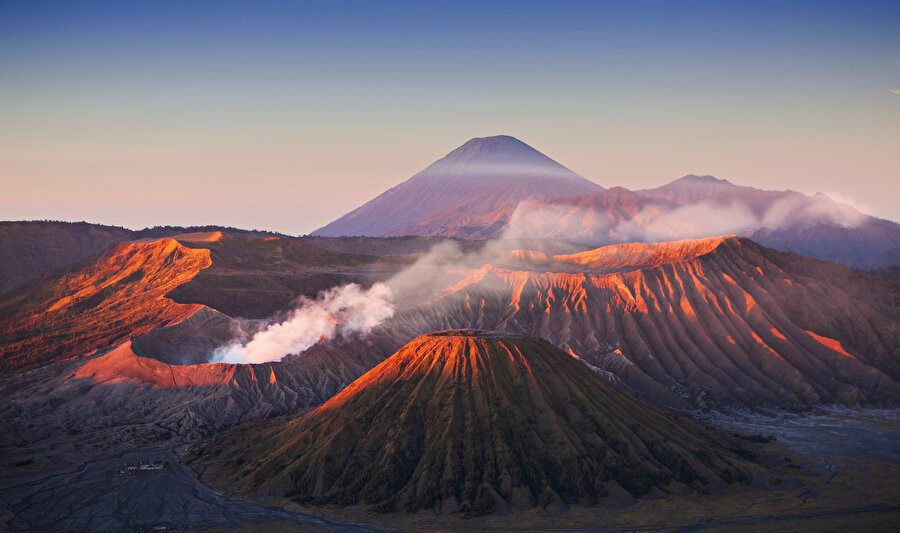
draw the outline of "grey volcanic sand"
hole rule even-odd
[[[834,455],[861,456],[900,464],[900,409],[869,409],[861,410],[839,407],[820,408],[811,414],[795,414],[779,412],[769,415],[762,413],[733,414],[729,416],[715,414],[701,421],[726,432],[735,431],[744,434],[770,435],[797,452],[807,455],[822,456]]]
[[[178,462],[178,453],[184,449],[184,445],[174,448],[145,450],[62,468],[0,479],[0,500],[4,505],[2,520],[10,530],[43,531],[146,531],[155,526],[166,526],[170,529],[203,528],[218,526],[236,527],[249,522],[292,521],[298,525],[329,531],[373,531],[362,525],[290,512],[282,509],[230,498],[197,482],[193,473]],[[119,468],[126,463],[136,463],[142,460],[168,461],[169,468],[161,472],[138,472],[134,474],[119,474]]]

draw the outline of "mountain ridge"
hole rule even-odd
[[[750,237],[767,246],[870,270],[900,264],[900,224],[868,215],[819,193],[809,196],[792,190],[772,191],[737,184],[713,176],[689,174],[658,187],[631,191],[620,186],[607,190],[579,176],[513,137],[503,135],[472,139],[417,174],[311,234],[322,237],[355,236],[391,237],[412,236],[481,239],[513,238],[556,239],[596,246],[628,242],[656,242],[730,234]]]

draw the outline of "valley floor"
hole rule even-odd
[[[0,500],[3,504],[0,529],[15,531],[150,531],[157,527],[179,531],[188,528],[206,529],[213,527],[240,528],[243,524],[280,522],[305,531],[375,531],[360,524],[345,523],[338,520],[301,514],[275,507],[231,498],[198,482],[193,472],[178,462],[185,445],[141,449],[117,456],[82,462],[70,453],[46,454],[37,462],[19,466],[4,466],[0,480]],[[137,464],[142,461],[167,463],[165,470],[121,473],[123,465]]]
[[[828,409],[812,414],[739,414],[706,416],[704,422],[727,432],[777,437],[775,441],[759,446],[764,460],[782,473],[799,481],[796,487],[773,487],[769,489],[732,488],[722,494],[673,496],[617,509],[572,507],[568,512],[555,515],[539,510],[478,518],[400,514],[378,515],[359,509],[302,508],[289,503],[281,507],[231,498],[197,482],[194,474],[178,462],[186,444],[148,447],[106,457],[81,457],[72,449],[47,450],[33,463],[22,464],[23,450],[4,450],[4,456],[18,459],[0,469],[1,528],[16,531],[93,531],[148,530],[154,526],[201,531],[490,531],[842,531],[897,531],[900,523],[900,410],[868,410]],[[142,461],[166,461],[169,468],[160,472],[118,473],[123,465]]]

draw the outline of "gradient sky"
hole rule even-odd
[[[0,218],[81,220],[127,226],[218,224],[295,233],[310,232],[407,178],[474,136],[512,134],[601,186],[654,187],[689,173],[709,174],[754,187],[830,193],[880,217],[900,221],[900,93],[900,6],[900,2],[336,2],[53,2],[0,0]]]

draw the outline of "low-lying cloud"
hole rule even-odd
[[[837,201],[822,194],[808,196],[798,193],[792,193],[774,200],[762,210],[755,210],[742,201],[718,202],[707,201],[678,205],[650,201],[634,214],[611,213],[608,217],[604,209],[528,200],[521,202],[511,216],[502,238],[535,239],[565,239],[595,245],[602,245],[629,242],[658,242],[733,234],[748,235],[759,229],[793,228],[822,223],[839,225],[845,227],[855,227],[866,221],[866,216],[846,203]]]
[[[365,334],[394,314],[394,308],[390,301],[392,292],[389,287],[381,283],[376,283],[366,291],[357,284],[349,284],[322,291],[315,300],[302,297],[297,306],[284,321],[270,325],[257,333],[247,342],[236,342],[215,350],[212,362],[241,363],[259,363],[282,360],[287,355],[300,353],[321,341],[327,340],[337,335],[357,333]]]

